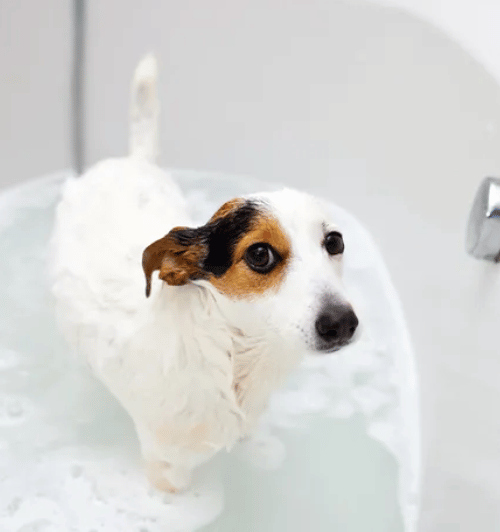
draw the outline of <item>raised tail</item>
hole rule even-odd
[[[140,62],[135,71],[131,89],[130,139],[129,142],[129,152],[131,156],[145,159],[151,162],[155,162],[158,154],[158,128],[159,106],[157,95],[157,62],[154,54],[147,54]]]

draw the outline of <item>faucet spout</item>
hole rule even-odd
[[[476,194],[470,213],[467,227],[466,244],[467,252],[475,258],[496,262],[500,262],[500,178],[486,177],[482,182]]]

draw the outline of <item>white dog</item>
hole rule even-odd
[[[219,450],[232,445],[251,431],[273,392],[299,362],[304,352],[330,353],[351,342],[359,321],[344,294],[341,280],[343,240],[338,228],[326,217],[318,201],[306,194],[291,190],[241,197],[225,203],[203,227],[192,228],[182,194],[169,175],[154,165],[158,108],[156,96],[156,62],[150,55],[137,68],[132,89],[132,124],[130,157],[103,161],[82,176],[66,182],[58,208],[53,241],[54,290],[60,322],[71,344],[85,356],[97,377],[107,386],[133,418],[150,481],[159,489],[173,491],[188,487],[192,470]]]

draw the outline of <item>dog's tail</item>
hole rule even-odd
[[[158,152],[158,128],[159,106],[157,95],[157,62],[154,54],[147,54],[140,62],[135,71],[131,91],[130,139],[129,142],[129,152],[131,156],[145,159],[151,162],[155,162]]]

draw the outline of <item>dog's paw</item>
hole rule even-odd
[[[151,485],[156,489],[165,493],[175,494],[186,490],[189,486],[191,482],[191,476],[190,471],[183,467],[175,467],[165,462],[159,461],[148,461],[146,464],[146,474]]]

